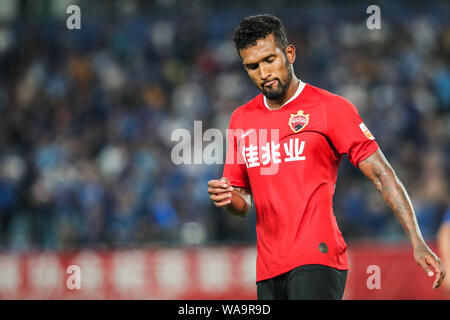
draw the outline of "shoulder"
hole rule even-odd
[[[260,94],[255,97],[244,104],[238,107],[232,112],[230,121],[236,121],[238,120],[247,114],[258,108],[260,103],[261,103],[262,98],[262,94]]]
[[[354,113],[358,113],[357,109],[349,100],[344,97],[321,88],[316,87],[314,86],[310,86],[312,94],[317,96],[322,102],[325,110],[327,114],[336,114],[349,113],[347,112]]]

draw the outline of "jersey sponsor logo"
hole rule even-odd
[[[307,160],[305,155],[303,155],[306,141],[302,141],[298,138],[292,138],[287,142],[283,143],[285,154],[284,158],[280,152],[280,144],[272,141],[261,146],[251,144],[247,147],[243,146],[241,152],[247,168],[258,167],[262,165],[275,164],[280,164],[284,159],[284,162],[301,161]]]
[[[290,128],[296,133],[297,133],[304,129],[304,128],[309,122],[309,114],[304,114],[303,110],[299,110],[296,114],[290,114],[289,123]]]
[[[369,130],[365,125],[364,123],[360,123],[359,127],[360,127],[361,130],[367,138],[371,140],[375,140],[375,138]]]

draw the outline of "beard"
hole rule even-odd
[[[264,95],[270,100],[278,100],[284,97],[292,79],[292,72],[291,68],[289,68],[287,63],[288,75],[286,80],[282,82],[280,79],[276,78],[276,83],[273,84],[269,87],[267,87],[263,86],[261,90]]]

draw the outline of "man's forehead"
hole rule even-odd
[[[255,45],[240,50],[240,54],[244,64],[256,63],[262,60],[271,55],[280,54],[281,50],[277,46],[274,39],[273,34],[270,34],[263,39],[258,39]]]

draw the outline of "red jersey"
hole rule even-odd
[[[374,138],[362,121],[356,108],[344,98],[313,86],[300,82],[299,88],[292,98],[277,110],[270,110],[262,93],[235,110],[231,117],[228,134],[228,147],[223,175],[228,178],[233,186],[251,188],[256,212],[257,254],[256,280],[259,281],[277,276],[302,265],[319,264],[342,270],[348,270],[347,248],[333,213],[332,202],[340,159],[346,154],[351,163],[356,166],[376,151],[378,146]]]

